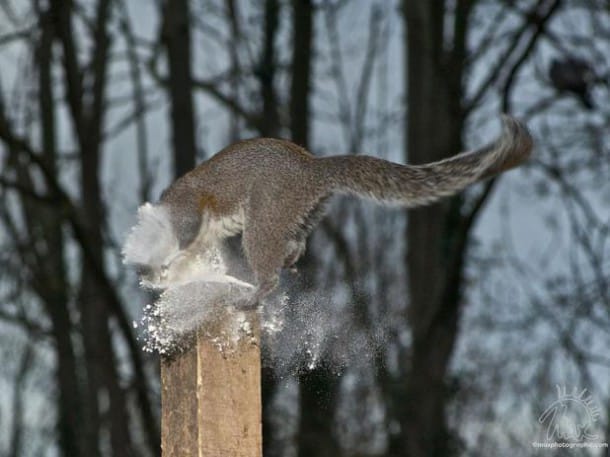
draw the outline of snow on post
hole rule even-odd
[[[140,273],[142,286],[156,291],[158,298],[154,304],[147,305],[141,322],[145,339],[145,350],[159,352],[161,356],[162,430],[162,457],[262,457],[261,383],[260,378],[260,320],[256,311],[243,312],[235,307],[235,303],[244,303],[254,290],[252,285],[228,275],[218,248],[212,245],[193,252],[180,251],[166,212],[158,206],[146,204],[138,210],[138,222],[128,237],[123,250],[125,263],[135,264]]]

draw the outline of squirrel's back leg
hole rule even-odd
[[[279,274],[282,267],[284,267],[286,257],[287,241],[282,236],[278,236],[275,232],[268,232],[258,229],[251,221],[251,225],[244,228],[242,240],[245,256],[255,276],[257,284],[257,290],[253,296],[245,306],[247,308],[253,308],[259,305],[261,300],[268,296],[279,285]]]
[[[279,276],[281,268],[288,268],[292,269],[296,272],[294,265],[299,258],[304,253],[306,244],[304,238],[300,237],[295,240],[275,239],[267,234],[259,233],[258,236],[253,234],[252,231],[245,230],[243,237],[243,246],[249,263],[255,275],[257,283],[257,289],[254,294],[242,308],[247,309],[253,309],[257,307],[261,301],[274,291],[277,287],[279,283]],[[274,246],[274,249],[264,249],[259,250],[259,246]]]
[[[299,233],[298,227],[284,219],[286,212],[279,212],[274,215],[273,211],[266,212],[254,210],[246,213],[242,241],[243,248],[247,261],[255,276],[258,289],[248,306],[252,307],[256,306],[278,286],[280,271],[284,268],[291,268],[303,253],[305,249],[305,233]]]
[[[306,191],[292,188],[287,185],[272,192],[251,193],[246,207],[242,238],[242,242],[246,258],[256,278],[258,289],[252,300],[251,306],[255,306],[275,289],[279,282],[279,275],[282,268],[291,268],[304,252],[307,235],[317,223],[323,214],[325,195],[308,195]],[[274,197],[281,194],[280,198]]]

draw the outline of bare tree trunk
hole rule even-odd
[[[87,454],[86,450],[88,445],[83,439],[78,438],[77,430],[81,427],[86,427],[82,410],[82,394],[78,381],[75,352],[71,336],[73,331],[68,308],[68,283],[66,277],[64,258],[64,245],[61,216],[54,210],[42,206],[39,210],[41,224],[45,225],[43,231],[48,251],[44,264],[49,269],[40,273],[42,293],[52,327],[52,334],[56,344],[57,366],[56,376],[59,395],[58,406],[59,410],[58,419],[59,444],[63,455],[76,457]],[[36,55],[37,59],[39,90],[38,94],[41,123],[41,131],[42,147],[47,165],[53,173],[57,175],[56,156],[56,129],[53,87],[51,74],[52,58],[52,48],[55,37],[54,26],[50,11],[40,12],[40,17],[42,32]]]
[[[100,0],[98,4],[95,37],[96,49],[92,69],[94,77],[92,88],[92,102],[81,115],[85,118],[86,131],[79,134],[81,145],[81,182],[85,217],[89,223],[90,239],[96,241],[94,252],[100,263],[103,264],[103,251],[102,228],[104,224],[103,207],[99,173],[102,140],[101,135],[105,110],[104,101],[110,42],[107,30],[110,6],[110,0]],[[125,397],[119,382],[109,326],[109,313],[102,294],[98,289],[97,282],[94,277],[96,273],[85,267],[83,273],[82,296],[90,297],[83,302],[82,314],[84,319],[85,337],[87,345],[96,359],[94,370],[99,377],[103,391],[109,396],[109,410],[108,417],[112,450],[114,456],[128,456],[133,454],[131,443]]]
[[[319,366],[300,375],[299,380],[300,419],[297,440],[298,456],[303,457],[311,456],[322,457],[336,457],[342,453],[335,432],[334,422],[341,378],[324,366]]]
[[[446,422],[446,406],[448,399],[445,379],[457,336],[461,308],[464,268],[470,232],[493,187],[491,180],[479,197],[465,209],[460,196],[451,201],[410,212],[406,235],[408,250],[406,258],[410,286],[409,318],[412,334],[411,361],[406,381],[406,407],[399,413],[403,432],[400,440],[391,440],[390,455],[401,455],[405,447],[411,457],[452,454],[456,452]],[[450,15],[444,1],[427,3],[414,0],[403,0],[403,4],[407,34],[406,50],[408,104],[406,153],[410,162],[419,163],[436,160],[462,150],[461,136],[465,117],[481,99],[493,84],[499,81],[504,85],[504,108],[509,109],[507,101],[514,77],[532,51],[545,25],[560,6],[560,0],[539,1],[531,8],[526,17],[536,19],[524,21],[515,31],[499,65],[489,73],[471,99],[467,100],[462,84],[465,71],[468,22],[475,0],[457,0]],[[451,17],[451,33],[445,33],[444,27],[448,25],[447,15]],[[528,33],[527,45],[520,48],[519,44]],[[451,43],[447,43],[447,35],[451,36]],[[508,77],[502,78],[503,69]]]
[[[274,85],[276,70],[276,57],[275,42],[278,29],[279,19],[279,4],[277,0],[265,0],[264,5],[264,37],[263,50],[257,73],[260,82],[262,103],[262,116],[261,135],[270,137],[277,136],[279,129],[278,101]]]
[[[406,234],[408,250],[406,260],[409,279],[409,322],[412,333],[411,360],[407,378],[406,404],[402,413],[403,439],[402,448],[410,457],[450,455],[450,440],[445,414],[447,396],[445,381],[449,361],[455,345],[461,297],[457,292],[450,301],[442,301],[446,279],[451,227],[448,226],[451,204],[445,202],[410,212]],[[403,4],[407,30],[406,56],[408,105],[406,153],[411,163],[422,163],[440,159],[460,151],[463,120],[461,110],[462,90],[462,74],[460,65],[452,65],[452,59],[464,57],[445,53],[444,33],[445,13],[444,2],[421,2],[414,0],[405,0]],[[456,43],[452,50],[463,49],[463,43]],[[392,455],[399,455],[400,449],[391,449]],[[466,9],[455,14],[468,14]]]
[[[340,454],[340,447],[335,433],[334,420],[341,377],[324,367],[320,366],[302,373],[298,376],[299,386],[299,428],[297,434],[297,455],[304,457],[309,456],[336,456]],[[311,0],[292,0],[292,16],[293,24],[290,107],[290,127],[292,140],[306,148],[309,148],[310,124],[310,106],[311,80],[313,61],[313,34],[314,7]],[[315,254],[310,248],[298,264],[302,274],[300,283],[314,285],[316,263]]]
[[[91,242],[91,253],[98,265],[104,265],[102,231],[104,219],[99,170],[103,123],[105,110],[105,94],[110,40],[107,29],[110,11],[110,0],[98,0],[94,36],[95,47],[91,65],[92,81],[86,103],[81,71],[77,57],[77,49],[72,26],[72,2],[55,2],[54,6],[64,57],[64,70],[66,74],[68,98],[73,125],[80,148],[82,209],[87,239]],[[110,312],[96,276],[98,272],[93,270],[89,263],[84,263],[82,268],[80,290],[78,295],[83,327],[83,338],[86,357],[88,392],[89,441],[99,443],[101,427],[107,425],[110,432],[110,440],[113,456],[132,456],[132,450],[125,396],[119,382],[109,326]],[[101,395],[107,395],[109,405],[107,424],[102,421],[99,403]],[[100,451],[94,449],[95,455]]]
[[[264,457],[279,457],[282,455],[277,445],[277,439],[275,433],[275,429],[272,405],[275,395],[277,391],[278,381],[274,371],[273,367],[263,365],[261,368],[261,385],[262,407],[262,415],[263,453]]]
[[[22,455],[23,449],[24,428],[23,424],[24,414],[24,387],[23,385],[26,380],[28,372],[30,368],[33,350],[30,342],[28,340],[20,362],[19,367],[15,381],[11,409],[13,417],[8,456],[11,457],[18,457]]]
[[[264,28],[263,49],[256,73],[260,86],[260,94],[262,105],[262,114],[259,132],[261,136],[273,137],[278,135],[279,129],[278,101],[275,88],[276,60],[275,42],[278,29],[279,13],[279,4],[277,0],[264,0]],[[262,392],[263,454],[267,457],[275,457],[276,445],[275,430],[273,424],[272,411],[271,407],[278,385],[276,376],[272,367],[263,367],[261,372]]]
[[[310,105],[309,107],[312,65],[313,6],[310,0],[292,0],[293,29],[292,54],[292,72],[290,112],[290,125],[292,141],[306,148],[308,147],[310,124]]]
[[[189,0],[165,0],[162,11],[163,16],[162,37],[167,53],[169,72],[168,86],[171,105],[172,142],[174,159],[174,175],[178,177],[191,170],[195,165],[197,149],[193,102],[192,94],[191,59],[191,43],[189,17]]]
[[[239,100],[241,80],[241,71],[239,57],[239,47],[243,42],[238,6],[235,0],[229,0],[226,2],[227,14],[229,19],[231,34],[230,56],[231,62],[231,66],[230,87],[233,100]],[[229,143],[235,142],[239,139],[240,119],[239,115],[234,110],[230,110],[230,125],[228,137]]]

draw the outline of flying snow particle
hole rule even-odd
[[[144,350],[168,356],[188,348],[196,335],[204,336],[221,351],[230,351],[243,339],[254,342],[255,333],[247,313],[239,310],[239,304],[246,302],[256,289],[244,280],[228,275],[225,260],[218,245],[198,246],[197,251],[180,250],[166,209],[161,206],[147,203],[138,209],[138,221],[127,238],[123,251],[125,263],[136,264],[144,274],[141,278],[140,286],[156,291],[157,301],[144,306],[142,320],[138,323],[134,322],[134,328],[139,328],[144,341]],[[383,341],[370,339],[355,323],[345,304],[339,305],[330,297],[324,297],[314,294],[285,293],[266,298],[258,317],[263,343],[264,363],[273,367],[278,374],[287,375],[314,368],[322,363],[332,365],[337,372],[347,365],[372,357]]]

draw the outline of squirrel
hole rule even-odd
[[[487,146],[435,162],[421,165],[403,165],[370,156],[356,155],[317,157],[290,141],[267,138],[245,140],[229,146],[178,179],[163,192],[157,205],[148,205],[149,216],[146,229],[134,230],[128,238],[123,252],[127,262],[134,263],[147,273],[162,271],[181,256],[195,253],[228,237],[241,233],[243,251],[256,280],[256,290],[244,308],[254,308],[278,286],[281,268],[292,268],[305,250],[306,238],[324,214],[325,203],[333,194],[347,194],[370,199],[378,203],[409,208],[429,204],[460,191],[468,185],[519,165],[530,156],[534,142],[525,125],[511,117],[503,116],[503,131],[497,140]]]

